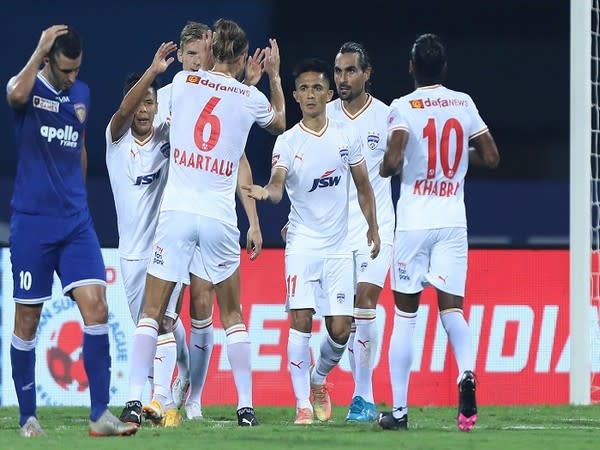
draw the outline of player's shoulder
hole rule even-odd
[[[157,91],[157,96],[161,96],[169,93],[172,87],[172,82],[160,87]]]
[[[84,95],[88,95],[89,97],[90,89],[87,83],[81,80],[77,79],[74,83],[70,89],[71,94]]]
[[[338,113],[342,111],[341,106],[341,100],[338,98],[335,99],[330,101],[326,104],[326,112],[328,116],[333,113]]]

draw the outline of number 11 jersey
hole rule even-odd
[[[168,178],[161,207],[162,211],[172,210],[188,212],[214,218],[238,226],[235,210],[235,194],[239,164],[251,126],[255,123],[264,128],[272,121],[274,115],[267,97],[253,86],[246,86],[235,79],[222,73],[202,71],[181,71],[173,79],[170,105],[171,111],[170,142],[171,148]]]
[[[469,95],[448,89],[440,84],[416,89],[410,94],[394,100],[390,106],[391,111],[388,120],[388,132],[400,129],[408,131],[409,137],[405,152],[401,183],[401,189],[396,208],[396,230],[400,231],[452,227],[466,227],[466,217],[464,201],[464,180],[468,166],[469,140],[489,131]]]

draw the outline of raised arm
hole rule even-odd
[[[387,148],[382,162],[379,171],[380,176],[387,177],[397,175],[401,176],[404,159],[405,148],[408,142],[409,134],[407,130],[400,128],[389,131],[387,142]]]
[[[28,102],[35,82],[36,76],[44,59],[50,51],[56,38],[67,33],[68,29],[67,25],[53,25],[42,32],[38,45],[26,64],[19,73],[9,80],[7,88],[7,101],[10,106],[15,109],[19,109]]]
[[[246,192],[248,196],[256,200],[267,200],[275,204],[279,203],[282,199],[286,176],[287,174],[287,170],[280,166],[275,166],[272,170],[271,177],[268,184],[263,187],[256,185],[243,185],[242,188]]]
[[[378,231],[378,227],[376,215],[376,208],[375,199],[371,184],[368,175],[367,167],[364,161],[359,164],[350,166],[352,177],[357,189],[357,198],[362,212],[368,224],[367,238],[368,246],[372,245],[371,252],[371,259],[376,258],[379,253],[381,243]]]
[[[242,186],[252,185],[253,181],[251,168],[245,153],[243,153],[240,162],[237,181],[237,193],[247,216],[249,224],[249,228],[247,233],[246,250],[252,260],[256,259],[260,254],[262,249],[263,240],[256,208],[256,203],[254,199],[245,194],[241,187]]]
[[[177,46],[172,42],[161,44],[156,53],[151,64],[138,81],[127,93],[123,99],[118,109],[111,118],[110,125],[110,129],[111,137],[114,142],[121,138],[131,126],[135,112],[157,75],[164,72],[174,60],[174,57],[168,57],[168,55],[176,50]]]
[[[475,149],[469,152],[469,163],[478,166],[491,168],[495,168],[498,166],[500,159],[499,153],[494,140],[490,132],[488,131],[475,137],[469,141],[469,145]]]
[[[279,70],[280,64],[280,55],[276,39],[269,39],[270,47],[265,48],[264,70],[268,75],[269,79],[271,96],[270,100],[274,113],[273,119],[266,128],[272,135],[278,135],[284,132],[286,127],[285,107],[285,103]]]

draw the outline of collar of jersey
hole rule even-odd
[[[321,137],[324,134],[328,127],[329,123],[329,119],[327,118],[325,124],[321,130],[315,132],[307,127],[300,120],[299,124],[300,128],[304,131],[317,137]]]
[[[363,106],[354,114],[351,114],[344,106],[343,101],[340,100],[341,106],[341,108],[344,113],[350,120],[354,120],[355,119],[359,116],[369,107],[372,102],[372,97],[369,93],[368,96],[367,100]]]
[[[443,86],[441,85],[443,84],[434,84],[436,85],[423,86],[416,89],[419,90],[428,90],[435,89]]]
[[[37,74],[38,77],[43,84],[55,94],[57,95],[61,93],[63,91],[57,91],[51,84],[43,75],[41,69]]]

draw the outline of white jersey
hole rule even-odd
[[[159,207],[167,177],[169,152],[168,125],[154,126],[152,135],[143,142],[136,140],[129,129],[118,141],[113,142],[109,124],[106,130],[106,161],[117,214],[119,238],[119,254],[122,258],[130,260],[150,258],[154,234],[157,224]]]
[[[272,121],[274,114],[267,98],[253,86],[247,86],[230,77],[220,73],[200,70],[196,72],[182,71],[174,77],[171,90],[171,116],[170,137],[171,149],[169,176],[165,190],[161,211],[171,210],[182,211],[214,218],[237,226],[235,206],[235,194],[239,164],[251,126],[256,122],[260,127],[266,127]]]
[[[327,116],[335,120],[349,123],[356,127],[362,140],[362,148],[375,198],[377,219],[381,244],[393,244],[393,238],[395,222],[394,210],[391,191],[391,179],[379,176],[379,167],[386,149],[387,133],[387,121],[390,111],[389,107],[379,100],[369,95],[367,102],[355,115],[351,114],[344,108],[341,100],[337,99],[327,104]],[[358,203],[357,189],[354,183],[350,183],[349,200],[349,216],[348,241],[352,250],[363,250],[368,249],[366,234],[368,229],[368,224]]]
[[[396,230],[404,230],[431,229],[449,227],[466,227],[466,218],[464,200],[464,183],[468,165],[469,140],[487,132],[487,127],[469,95],[448,89],[440,84],[417,89],[410,94],[393,101],[388,122],[390,132],[397,129],[407,130],[409,134],[402,175],[400,196],[396,208],[397,221]]]
[[[170,107],[171,93],[172,83],[170,83],[162,87],[157,91],[157,96],[158,110],[155,116],[154,124],[159,125],[162,123],[170,121]]]
[[[364,162],[361,150],[361,140],[355,128],[347,124],[328,119],[326,124],[322,130],[315,132],[305,127],[301,122],[278,137],[273,150],[273,168],[284,168],[287,172],[285,186],[291,205],[286,246],[286,254],[308,254],[332,257],[339,256],[349,256],[350,249],[344,244],[348,227],[348,188],[351,181],[350,167]]]

